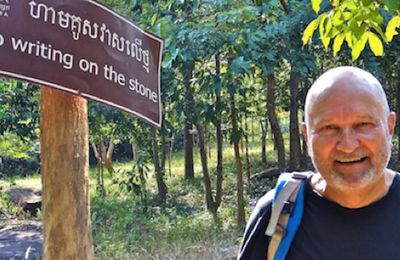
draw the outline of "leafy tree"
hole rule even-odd
[[[317,14],[322,8],[323,12],[308,25],[304,32],[303,39],[304,45],[308,42],[318,27],[319,29],[319,36],[326,50],[330,45],[331,41],[333,42],[333,52],[336,56],[345,40],[352,53],[352,59],[356,60],[364,49],[367,42],[374,55],[379,56],[383,56],[383,42],[387,43],[392,41],[394,36],[398,34],[396,30],[400,27],[400,2],[397,0],[385,0],[381,1],[365,0],[334,0],[329,2],[329,5],[321,0],[311,0],[313,9]]]
[[[12,132],[18,135],[22,139],[26,141],[35,140],[38,138],[39,115],[39,86],[28,83],[24,83],[18,80],[5,79],[4,77],[0,77],[0,135],[1,135],[7,132]]]

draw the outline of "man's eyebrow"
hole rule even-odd
[[[335,119],[330,117],[331,118],[322,118],[321,116],[318,118],[314,119],[313,125],[317,128],[321,126],[322,125],[335,124]],[[375,118],[369,114],[365,113],[367,114],[359,115],[357,115],[355,119],[360,120],[377,121],[377,118]]]
[[[369,114],[364,114],[366,115],[360,115],[356,117],[357,119],[361,120],[365,120],[376,121],[376,118],[375,118]]]
[[[331,118],[320,118],[318,119],[313,119],[315,120],[313,125],[314,125],[315,128],[317,128],[321,126],[322,125],[326,125],[334,123],[334,120]]]

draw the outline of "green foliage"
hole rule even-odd
[[[0,219],[8,219],[15,218],[20,211],[20,207],[10,202],[8,195],[4,192],[3,193],[0,186]]]
[[[21,82],[16,80],[10,80],[0,77],[0,136],[6,132],[12,132],[16,134],[21,138],[29,140],[33,140],[37,138],[39,118],[39,90],[38,86]]]
[[[14,158],[19,159],[26,158],[30,157],[30,151],[31,153],[33,149],[33,146],[31,142],[27,142],[23,140],[14,133],[7,132],[2,135],[0,135],[0,156],[8,158]]]
[[[386,43],[392,41],[394,35],[397,35],[396,29],[400,26],[400,2],[396,0],[377,1],[367,0],[335,0],[330,2],[330,8],[311,21],[304,31],[302,40],[303,44],[307,44],[312,37],[318,26],[319,28],[319,35],[325,49],[328,49],[332,40],[333,42],[333,54],[336,55],[342,47],[343,40],[345,39],[348,47],[352,50],[352,60],[358,59],[361,53],[365,48],[367,42],[374,55],[379,56],[383,55],[383,42]],[[311,0],[314,12],[318,13],[322,2],[321,0]],[[391,17],[389,22],[387,23],[388,17]]]
[[[322,3],[322,0],[311,0],[313,10],[317,13],[319,12],[321,3]]]
[[[113,182],[117,182],[120,188],[125,190],[129,193],[133,193],[133,194],[141,197],[143,204],[145,204],[147,196],[146,185],[146,180],[149,169],[148,165],[150,161],[146,154],[139,153],[137,158],[133,165],[132,170],[129,171],[123,170],[117,173],[120,175],[120,179]]]
[[[392,41],[393,37],[398,34],[396,30],[400,27],[400,16],[394,16],[389,22],[386,29],[386,36],[388,41]]]

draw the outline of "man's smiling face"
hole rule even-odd
[[[320,92],[310,105],[308,111],[308,118],[306,127],[309,149],[314,165],[325,180],[328,187],[338,190],[349,189],[362,189],[381,177],[390,157],[391,141],[395,119],[395,115],[389,113],[382,103],[376,92],[367,85],[364,81],[347,74],[333,81],[331,85]]]

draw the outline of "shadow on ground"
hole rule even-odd
[[[4,221],[0,220],[0,259],[5,260],[14,259],[12,260],[26,259],[33,260],[42,259],[42,246],[43,242],[42,231],[42,226],[41,222],[37,221],[25,220],[12,221],[8,220]]]

